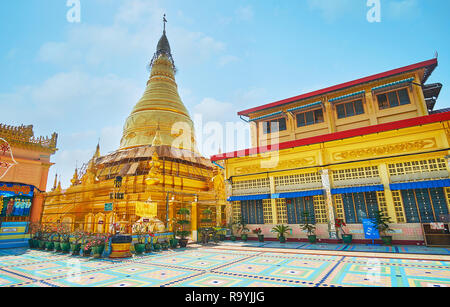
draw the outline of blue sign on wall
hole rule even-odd
[[[375,225],[373,219],[363,219],[363,225],[365,237],[367,239],[373,240],[378,239],[380,239],[380,235],[378,230]]]

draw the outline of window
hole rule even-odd
[[[376,192],[364,192],[362,193],[356,193],[342,194],[343,207],[347,224],[361,224],[363,219],[368,218],[375,218],[375,214],[378,210],[378,201]]]
[[[242,220],[248,224],[250,225],[253,224],[264,224],[263,201],[261,200],[250,200],[248,201],[242,201],[241,204],[241,212]]]
[[[297,121],[297,127],[303,127],[305,126],[312,125],[325,122],[324,121],[323,110],[321,109],[320,109],[308,112],[300,113],[296,115]]]
[[[377,95],[378,104],[380,110],[391,108],[403,105],[407,105],[410,104],[410,100],[409,95],[407,89],[402,89],[400,90],[394,91],[387,93]]]
[[[285,131],[287,128],[286,123],[286,119],[284,118],[281,118],[267,122],[263,122],[262,127],[263,125],[263,133],[266,134],[274,133],[280,131]]]
[[[286,201],[287,205],[287,214],[288,224],[305,224],[306,220],[304,213],[308,213],[308,221],[311,225],[316,223],[315,217],[314,202],[314,197],[302,197],[298,198],[290,199]]]
[[[407,223],[431,223],[440,221],[440,218],[449,214],[447,204],[445,193],[443,188],[431,188],[429,189],[423,189],[405,190],[401,191],[406,219]]]
[[[338,119],[354,116],[364,114],[363,102],[362,100],[358,100],[352,102],[344,103],[337,105],[336,106],[337,113]]]

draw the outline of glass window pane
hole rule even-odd
[[[354,108],[353,103],[346,103],[345,106],[346,113],[347,117],[353,116],[355,115],[355,111]]]
[[[306,115],[306,125],[313,125],[314,123],[314,116],[313,112],[307,112]]]
[[[382,94],[377,96],[379,108],[380,110],[384,109],[389,108],[389,105],[386,94]]]
[[[345,112],[345,107],[342,103],[341,105],[337,105],[336,107],[337,111],[337,114],[339,119],[344,118],[346,117]]]
[[[314,111],[315,117],[315,122],[318,123],[323,123],[324,121],[323,110],[321,109]]]
[[[271,121],[270,124],[271,127],[269,128],[271,129],[270,133],[274,133],[280,131],[279,128],[279,122],[277,121]]]
[[[284,118],[280,118],[282,119],[278,119],[277,121],[279,125],[279,131],[285,131],[287,129],[286,124],[286,119]]]
[[[389,104],[390,102],[390,107],[394,107],[399,106],[399,101],[397,95],[397,93],[395,92],[390,92],[389,94],[388,92]]]
[[[403,89],[398,92],[398,95],[400,99],[400,105],[406,105],[410,104],[410,99],[408,93],[409,92],[405,89]]]
[[[262,125],[262,129],[264,134],[269,134],[270,132],[270,127],[269,122],[263,122]]]
[[[306,122],[305,124],[305,114],[303,113],[299,113],[301,114],[297,114],[297,127],[301,127],[305,126]]]
[[[364,114],[364,110],[362,100],[360,100],[355,102],[354,103],[355,111],[356,115]]]

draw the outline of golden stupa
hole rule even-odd
[[[112,232],[112,223],[120,224],[123,232],[130,233],[133,224],[143,221],[151,223],[154,232],[171,230],[170,220],[176,217],[176,213],[181,206],[190,210],[192,238],[196,240],[198,227],[218,226],[225,222],[229,208],[227,208],[223,171],[209,160],[200,155],[197,149],[193,122],[178,93],[175,77],[176,71],[164,25],[164,31],[150,65],[151,73],[144,94],[133,109],[125,124],[119,150],[101,157],[99,145],[91,160],[81,170],[76,170],[70,187],[64,191],[55,179],[54,189],[46,195],[42,222],[52,224],[63,223],[70,225],[72,229],[98,233]],[[202,225],[201,220],[209,220],[208,225]],[[202,216],[205,211],[210,216]]]

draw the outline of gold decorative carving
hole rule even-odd
[[[281,161],[274,167],[278,169],[283,169],[296,168],[314,165],[316,162],[316,158],[314,157],[308,157],[300,159]],[[267,168],[265,168],[261,167],[261,161],[260,163],[252,165],[240,167],[235,168],[235,173],[238,174],[248,174],[262,172],[267,171]]]
[[[394,154],[399,153],[419,151],[419,150],[436,148],[437,146],[435,138],[429,138],[427,139],[419,140],[403,142],[399,143],[376,146],[366,148],[351,150],[347,151],[337,152],[333,154],[333,159],[336,161],[346,160],[379,156]]]

